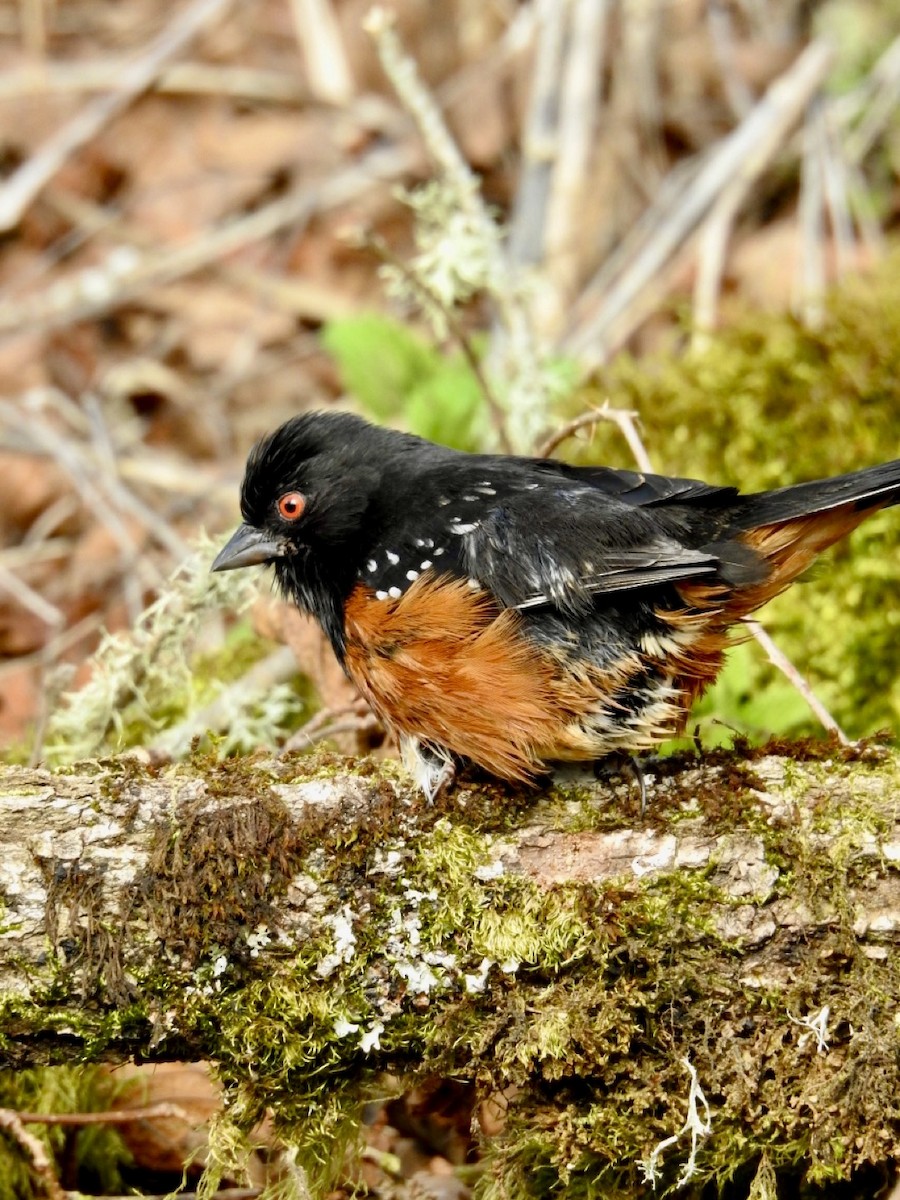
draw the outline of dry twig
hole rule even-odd
[[[27,1130],[22,1122],[21,1115],[10,1109],[0,1108],[0,1126],[22,1149],[45,1193],[52,1200],[67,1200],[66,1194],[56,1176],[52,1163],[42,1142]]]
[[[153,286],[165,284],[195,272],[291,226],[301,226],[316,213],[347,203],[370,189],[375,184],[396,178],[416,166],[420,154],[411,146],[392,146],[373,150],[358,163],[342,169],[327,179],[304,185],[248,215],[224,222],[186,245],[141,254],[134,246],[122,246],[110,251],[105,268],[92,268],[55,284],[38,295],[0,302],[0,334],[56,327],[110,312]]]
[[[345,732],[364,733],[373,732],[380,728],[380,722],[361,696],[355,703],[339,708],[322,708],[300,728],[295,731],[280,750],[280,755],[309,749],[316,744]]]
[[[807,326],[814,328],[820,325],[823,317],[823,299],[826,279],[824,241],[824,200],[822,134],[819,102],[810,105],[804,132],[801,188],[798,212],[801,240],[801,251],[794,306],[795,310]]]
[[[195,0],[180,12],[140,55],[129,63],[119,78],[116,90],[92,101],[46,141],[31,158],[15,171],[0,187],[0,231],[10,230],[17,224],[29,203],[72,154],[89,141],[138,95],[149,87],[165,63],[196,35],[203,26],[221,11],[230,0]]]
[[[339,106],[346,105],[351,101],[354,90],[352,76],[336,14],[331,0],[290,0],[298,40],[302,48],[311,90],[314,96],[321,101]]]
[[[405,53],[390,15],[381,8],[371,10],[366,25],[375,42],[381,64],[405,109],[411,114],[430,154],[434,159],[453,202],[477,237],[477,253],[482,262],[483,286],[492,303],[497,316],[486,361],[489,370],[501,361],[505,362],[510,408],[516,407],[519,429],[534,423],[546,397],[546,383],[522,283],[504,251],[499,231],[481,195],[479,182],[454,141],[434,97],[420,77],[415,61]]]
[[[849,161],[855,165],[861,163],[890,121],[895,119],[900,92],[900,35],[891,43],[875,64],[855,97],[851,98],[851,107],[845,119],[845,125],[858,115],[862,114],[859,124],[846,137],[846,153]]]
[[[849,746],[852,742],[815,694],[808,682],[780,649],[762,625],[754,619],[745,619],[744,623],[765,652],[769,662],[785,676],[805,700],[810,709],[823,726],[835,735],[842,745]]]
[[[170,1102],[162,1102],[151,1106],[100,1111],[60,1113],[16,1112],[18,1119],[24,1124],[39,1124],[63,1126],[83,1126],[94,1125],[127,1124],[143,1121],[174,1118],[194,1125],[189,1115],[181,1106]]]
[[[652,466],[635,424],[638,414],[634,411],[612,408],[605,404],[602,408],[594,410],[573,419],[550,436],[536,449],[537,457],[548,457],[565,441],[581,429],[606,421],[617,425],[625,438],[640,469],[652,473]]]
[[[258,1187],[236,1187],[232,1188],[222,1188],[213,1192],[179,1191],[175,1194],[178,1200],[255,1200],[263,1195],[263,1189]],[[102,1200],[173,1200],[173,1193],[169,1192],[165,1194],[158,1194],[140,1193],[139,1198],[133,1194],[114,1196],[106,1196]],[[71,1196],[67,1200],[75,1200]]]
[[[543,259],[548,206],[558,143],[557,136],[566,36],[570,4],[561,3],[538,5],[538,26],[536,31],[535,64],[531,85],[531,94],[522,137],[522,167],[509,224],[508,253],[510,261],[517,266],[537,264]]]
[[[309,92],[296,75],[288,72],[197,61],[172,64],[164,68],[150,86],[154,92],[175,95],[207,95],[274,104],[299,105],[309,100]],[[131,63],[129,59],[105,58],[101,60],[72,62],[42,62],[37,70],[33,64],[5,67],[0,79],[0,100],[22,100],[56,93],[108,91],[116,89]]]
[[[855,241],[854,227],[850,207],[848,181],[841,143],[835,123],[832,104],[823,97],[819,117],[821,124],[821,152],[825,200],[833,237],[836,276],[843,276],[851,267],[854,255]]]
[[[449,332],[460,348],[483,394],[499,448],[505,453],[512,453],[505,423],[506,416],[496,392],[468,335],[453,311],[435,294],[426,281],[390,250],[383,238],[369,237],[365,244],[369,246],[382,262],[390,265],[414,291],[419,293],[426,304],[439,310]]]
[[[611,284],[605,280],[602,294],[598,292],[598,280],[609,275],[598,276],[582,293],[570,330],[563,342],[565,352],[578,356],[587,368],[600,364],[634,327],[634,309],[640,305],[642,313],[647,307],[648,289],[692,234],[730,181],[743,173],[756,172],[779,150],[827,75],[834,57],[831,45],[821,40],[811,43],[791,67],[771,87],[739,127],[728,136],[696,171],[674,208],[668,212],[670,197],[654,205],[652,218],[641,223],[639,245],[630,247],[616,279]],[[649,223],[651,231],[645,241],[643,235]]]
[[[582,212],[592,156],[596,153],[596,128],[598,121],[601,87],[612,13],[611,0],[572,0],[572,12],[559,101],[558,146],[547,216],[545,241],[547,266],[556,283],[558,312],[553,314],[554,324],[567,307],[581,267],[581,242]]]
[[[91,613],[49,641],[46,645],[31,653],[0,661],[0,680],[23,669],[42,666],[46,660],[56,666],[61,657],[76,645],[92,636],[102,626],[103,618],[99,613]]]

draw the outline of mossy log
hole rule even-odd
[[[121,1058],[207,1057],[219,1064],[233,1129],[248,1129],[268,1109],[321,1188],[337,1169],[364,1102],[389,1074],[396,1086],[426,1076],[453,1076],[506,1106],[502,1129],[484,1144],[486,1197],[642,1195],[648,1166],[664,1186],[689,1176],[686,1195],[710,1181],[788,1171],[811,1185],[885,1167],[900,1150],[900,754],[874,749],[846,752],[796,745],[669,759],[651,768],[644,816],[630,782],[576,777],[527,793],[472,778],[429,807],[393,766],[321,756],[282,760],[196,761],[159,769],[131,757],[92,763],[64,775],[9,767],[0,771],[0,1061],[10,1066]]]

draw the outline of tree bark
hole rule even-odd
[[[492,1161],[508,1181],[521,1166],[524,1129],[539,1161],[595,1173],[686,1169],[696,1182],[760,1162],[804,1170],[813,1178],[844,1177],[892,1158],[900,1145],[900,1041],[897,1030],[900,910],[900,756],[881,750],[820,752],[801,746],[672,760],[649,768],[647,814],[629,782],[576,777],[524,794],[472,779],[429,807],[393,766],[320,756],[282,761],[203,759],[159,770],[132,756],[90,764],[64,775],[13,767],[0,770],[0,1062],[17,1067],[88,1059],[206,1057],[218,1060],[238,1125],[247,1125],[268,1106],[351,1109],[375,1073],[447,1073],[516,1099]],[[653,1148],[679,1131],[692,1071],[713,1110],[710,1135],[688,1129],[651,1163]],[[299,1142],[303,1122],[284,1116]]]

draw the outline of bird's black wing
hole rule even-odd
[[[660,507],[674,504],[700,507],[725,506],[739,498],[738,488],[714,485],[693,479],[658,475],[637,471],[599,466],[575,466],[556,460],[530,459],[533,468],[590,486],[631,506],[646,507]]]
[[[678,523],[666,519],[662,513],[627,503],[589,484],[544,476],[537,487],[522,484],[522,490],[510,489],[464,534],[463,555],[467,574],[490,589],[503,606],[527,609],[547,605],[574,612],[586,611],[598,594],[619,592],[701,577],[716,578],[723,564],[719,546],[690,547],[677,536]]]

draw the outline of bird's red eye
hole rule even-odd
[[[300,492],[290,492],[285,494],[279,499],[277,507],[280,514],[283,518],[289,521],[293,521],[299,519],[302,515],[305,509],[306,503],[305,498]]]

